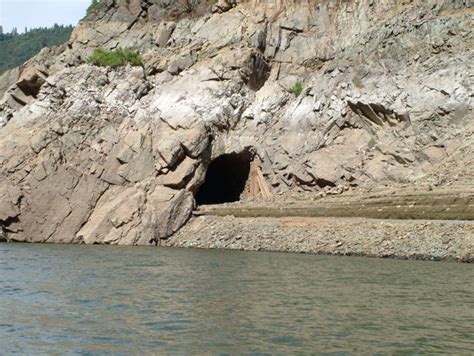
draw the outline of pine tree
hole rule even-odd
[[[40,51],[44,46],[53,46],[63,44],[68,40],[73,29],[72,26],[57,25],[51,28],[35,28],[25,29],[25,33],[19,34],[17,28],[13,28],[11,33],[0,34],[0,75],[7,70],[20,65]],[[2,30],[0,25],[0,31]]]

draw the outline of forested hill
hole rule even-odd
[[[19,34],[16,29],[9,33],[3,34],[0,26],[0,75],[9,69],[19,66],[39,52],[43,47],[49,47],[65,43],[69,38],[73,29],[73,26],[54,25],[52,28],[39,28],[27,30],[25,33]]]

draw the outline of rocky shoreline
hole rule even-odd
[[[300,218],[296,217],[278,218],[259,217],[255,218],[239,218],[231,216],[222,217],[212,216],[200,216],[194,218],[182,229],[168,240],[163,242],[164,246],[191,248],[222,249],[303,253],[351,256],[362,256],[388,258],[455,261],[470,263],[474,262],[474,221],[402,220],[355,218]]]
[[[300,194],[284,195],[265,201],[248,201],[199,207],[190,222],[176,234],[164,242],[166,246],[204,248],[218,248],[257,251],[269,251],[391,258],[474,262],[474,192],[466,187],[455,186],[436,189],[417,187],[399,187],[395,189],[364,190],[360,189],[339,194],[339,190],[330,190],[322,194]]]
[[[451,261],[467,263],[474,263],[474,221],[440,220],[409,220],[327,217],[291,217],[273,218],[269,217],[245,218],[230,216],[198,216],[192,218],[185,226],[168,240],[161,240],[161,246],[181,248],[220,249],[315,254],[326,255],[353,256],[438,261]],[[8,241],[0,234],[0,242]]]
[[[434,189],[430,186],[406,187],[401,186],[381,189],[358,189],[346,191],[336,188],[317,193],[290,193],[271,197],[265,200],[248,197],[233,203],[197,206],[187,224],[167,239],[158,240],[158,244],[166,247],[278,252],[405,259],[474,263],[474,192],[470,187],[458,185]],[[0,233],[0,242],[15,241],[8,238]]]

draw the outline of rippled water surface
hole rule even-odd
[[[425,353],[474,354],[474,266],[465,264],[286,254],[132,247],[0,244],[0,354],[18,351],[25,353],[144,353],[303,353],[366,354],[381,353],[398,354]]]

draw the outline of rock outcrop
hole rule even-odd
[[[332,187],[396,185],[400,183],[442,185],[454,182],[471,186],[474,177],[473,52],[473,8],[471,0],[448,0],[252,1],[128,1],[102,0],[96,11],[78,25],[67,45],[44,51],[21,67],[3,75],[0,80],[0,164],[0,238],[18,241],[70,243],[157,244],[173,235],[188,220],[195,206],[195,196],[204,182],[210,162],[222,155],[248,153],[259,184],[250,184],[253,195],[283,193],[289,191],[316,191]],[[97,48],[133,47],[143,55],[144,67],[101,68],[85,64],[87,57]],[[288,92],[298,81],[304,87],[300,95]]]

